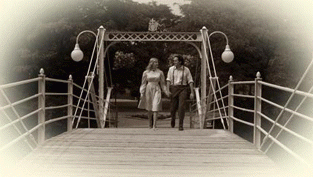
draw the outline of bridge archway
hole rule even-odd
[[[207,60],[207,55],[204,54],[204,44],[205,40],[203,37],[202,33],[206,33],[206,28],[202,28],[200,32],[105,32],[104,35],[104,39],[102,39],[106,42],[112,42],[105,48],[104,57],[105,55],[108,50],[108,48],[118,43],[119,42],[184,42],[192,46],[197,50],[199,57],[201,60],[201,90],[206,90],[206,78]],[[201,97],[205,98],[206,94],[206,92],[202,93]]]
[[[201,75],[200,73],[201,101],[206,97],[206,78],[207,60],[208,60],[205,48],[206,47],[205,43],[206,41],[204,33],[207,33],[207,29],[204,27],[198,32],[106,32],[104,28],[100,26],[100,30],[104,30],[103,37],[103,41],[111,43],[105,47],[104,52],[104,58],[110,47],[120,42],[184,42],[194,47],[198,53],[199,57],[201,60]],[[103,94],[99,94],[100,98],[104,100]],[[105,88],[99,88],[99,90],[103,90]],[[101,105],[100,104],[100,108],[105,106]],[[201,103],[205,105],[205,102]]]
[[[105,51],[110,47],[112,43],[115,44],[118,42],[184,42],[191,45],[196,48],[200,58],[202,58],[202,54],[201,50],[197,44],[202,43],[203,39],[200,32],[106,32],[104,35],[104,41],[111,42],[106,48]]]
[[[210,89],[214,95],[214,100],[218,100],[217,99],[214,86],[215,88],[216,84],[219,88],[218,78],[216,74],[212,53],[210,46],[209,36],[205,27],[204,27],[198,32],[108,32],[101,26],[98,30],[97,40],[98,39],[97,45],[99,49],[98,51],[97,58],[99,74],[99,96],[97,102],[100,104],[98,105],[99,111],[99,122],[103,128],[106,120],[106,114],[108,107],[112,87],[108,87],[107,97],[104,100],[104,59],[109,48],[119,42],[184,42],[188,44],[193,46],[197,51],[201,60],[200,86],[201,92],[201,96],[199,96],[199,91],[198,94],[197,101],[200,120],[200,127],[202,127],[201,125],[204,120],[206,112],[206,103],[207,95],[206,91],[207,69],[209,74],[210,82]],[[227,43],[225,51],[222,56],[223,57],[224,53],[233,55],[230,50],[228,44],[228,40],[226,36]],[[207,48],[209,48],[210,50],[211,61],[208,60]],[[104,43],[110,42],[104,49]],[[212,64],[213,71],[210,70],[210,64]],[[209,100],[212,100],[213,96],[209,95]],[[213,34],[217,32],[226,35],[219,31],[209,34]],[[219,111],[220,116],[223,115]],[[224,110],[225,114],[226,116],[226,110]],[[202,112],[200,115],[200,111]]]

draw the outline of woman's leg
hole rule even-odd
[[[152,111],[148,111],[148,116],[149,128],[152,128],[153,126],[153,118],[152,120],[153,112]]]
[[[156,110],[154,113],[153,111],[153,129],[157,128],[156,127],[156,124],[158,113]]]

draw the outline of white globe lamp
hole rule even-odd
[[[234,57],[234,55],[232,51],[230,49],[229,45],[226,45],[225,51],[223,52],[221,57],[222,59],[225,63],[229,63],[233,61]]]
[[[82,60],[84,55],[80,48],[79,49],[79,44],[76,43],[74,49],[71,53],[71,57],[74,61],[78,62]]]

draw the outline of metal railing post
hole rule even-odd
[[[38,114],[38,124],[41,125],[38,130],[38,144],[42,144],[45,140],[45,78],[44,71],[41,67],[39,76],[40,80],[38,82],[38,93],[40,94],[38,98],[38,109],[41,109]]]
[[[232,118],[234,115],[234,111],[233,107],[234,103],[234,95],[233,97],[234,91],[234,85],[232,84],[233,78],[232,76],[229,77],[228,92],[228,115],[229,123],[228,130],[233,133],[234,131],[234,123]]]
[[[261,115],[257,113],[260,112],[261,112],[261,99],[257,98],[262,96],[262,85],[258,82],[262,80],[260,72],[257,72],[255,82],[255,90],[254,107],[254,133],[253,142],[255,146],[259,149],[260,149],[261,145],[261,131],[257,128],[260,127],[261,127]]]
[[[104,73],[105,75],[104,68],[104,56],[105,58],[104,51],[104,43],[102,40],[104,37],[105,30],[103,26],[100,26],[98,30],[99,32],[99,43],[98,45],[100,49],[99,50],[99,56],[98,67],[99,75],[98,73],[99,83],[98,89],[99,97],[99,118],[102,119],[103,119],[104,115]],[[101,122],[100,121],[101,126],[105,124],[101,124]]]
[[[67,110],[68,117],[67,122],[67,131],[71,131],[73,126],[72,127],[73,113],[73,82],[72,75],[69,75],[68,84],[68,96],[67,101],[68,105]]]
[[[206,90],[207,84],[207,73],[208,65],[207,60],[208,62],[208,57],[206,52],[207,46],[207,39],[205,34],[207,34],[207,30],[205,27],[200,30],[202,34],[202,38],[203,38],[201,46],[201,53],[202,56],[201,61],[201,86],[200,91],[201,89],[201,95],[200,100],[201,100],[200,104],[201,104],[202,113],[201,117],[199,114],[200,120],[200,129],[203,129],[203,124],[206,118],[206,100],[207,94]]]

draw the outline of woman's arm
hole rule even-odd
[[[165,83],[165,77],[163,71],[160,70],[160,82],[161,88],[166,95],[169,96],[169,95],[166,84]]]
[[[143,96],[146,90],[147,78],[147,71],[144,71],[142,77],[141,85],[139,90],[141,97]]]
[[[168,71],[166,82],[167,91],[170,96],[171,92],[170,94],[170,89],[171,81],[174,79],[170,78],[174,75],[172,73],[174,72],[172,71],[173,69],[171,66]]]

